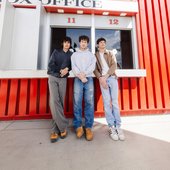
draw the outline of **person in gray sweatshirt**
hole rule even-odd
[[[92,128],[94,120],[94,91],[93,76],[93,72],[95,69],[96,59],[94,55],[88,50],[89,37],[85,35],[83,35],[79,37],[79,41],[80,47],[76,52],[72,54],[71,59],[72,70],[74,75],[75,75],[74,84],[74,114],[73,125],[75,129],[77,138],[81,138],[85,132],[86,140],[90,141],[93,139],[93,135]],[[85,104],[84,105],[85,127],[85,131],[84,133],[82,122],[82,105],[83,97],[84,95],[84,100]]]

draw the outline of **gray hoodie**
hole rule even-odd
[[[80,73],[82,72],[86,74],[86,77],[90,77],[93,76],[93,72],[95,69],[96,62],[96,58],[88,49],[84,51],[81,51],[80,49],[78,50],[74,53],[72,54],[71,58],[72,70],[75,76]]]

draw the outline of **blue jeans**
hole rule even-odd
[[[85,119],[85,128],[92,128],[94,120],[94,89],[93,78],[91,77],[87,77],[88,81],[86,83],[82,83],[82,82],[80,79],[76,78],[74,80],[74,114],[73,125],[75,129],[76,129],[81,126],[82,126],[82,104],[83,96],[84,94],[85,109],[84,107]]]
[[[115,76],[111,76],[106,80],[108,85],[108,89],[104,89],[100,84],[100,86],[102,94],[103,101],[104,103],[104,107],[106,119],[107,122],[109,127],[110,127],[114,126],[119,128],[121,126],[121,122],[119,106],[118,101],[118,82],[116,77]]]

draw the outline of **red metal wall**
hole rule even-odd
[[[136,15],[137,37],[138,46],[139,62],[140,68],[145,68],[147,71],[147,78],[119,78],[119,100],[121,111],[121,115],[131,115],[150,114],[165,113],[170,112],[170,68],[169,70],[170,62],[170,5],[169,0],[139,0],[139,14]],[[49,118],[51,117],[49,107],[48,79],[0,79],[0,120],[15,119]],[[73,117],[73,105],[72,101],[73,91],[73,79],[69,77],[68,82],[65,112],[68,117]],[[101,94],[98,82],[95,78],[95,116],[103,116],[103,107]]]
[[[139,56],[140,68],[145,68],[147,71],[147,76],[144,80],[143,78],[139,80],[138,101],[140,106],[139,109],[146,110],[144,113],[149,112],[153,113],[158,112],[158,113],[165,112],[170,112],[170,68],[169,70],[170,62],[170,3],[167,2],[170,0],[139,0],[139,13],[136,17],[137,23],[137,34],[138,40]]]

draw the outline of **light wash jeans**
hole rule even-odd
[[[91,77],[87,77],[88,81],[86,83],[82,83],[82,82],[80,79],[76,78],[74,80],[74,114],[73,125],[75,129],[76,129],[81,126],[82,126],[82,104],[83,96],[84,94],[84,99],[85,105],[84,109],[85,117],[85,128],[92,128],[94,120],[94,89],[93,78]]]
[[[121,126],[121,122],[119,106],[118,101],[118,82],[116,77],[115,76],[111,76],[106,80],[108,85],[108,89],[105,89],[100,85],[101,90],[102,94],[102,96],[104,104],[105,115],[108,126],[110,127],[114,126],[118,128]]]

